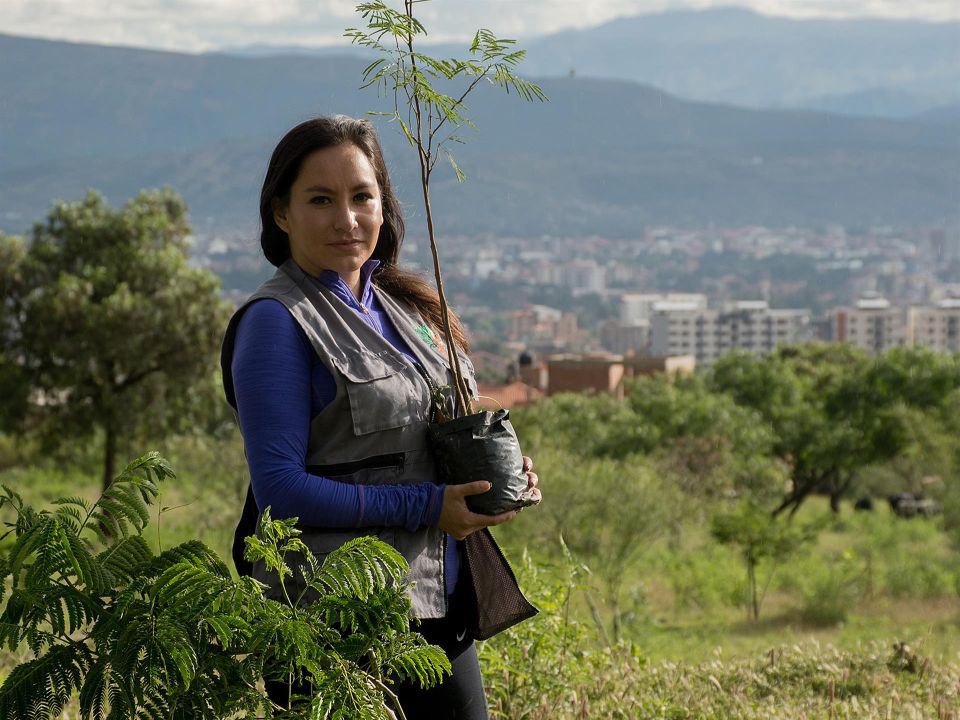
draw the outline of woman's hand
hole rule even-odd
[[[461,540],[480,529],[500,524],[514,518],[519,510],[511,511],[494,516],[472,513],[466,504],[465,498],[470,495],[482,494],[491,488],[489,481],[477,481],[458,485],[446,485],[438,526],[442,530]],[[542,499],[538,485],[539,479],[537,474],[533,472],[533,461],[529,456],[523,456],[522,470],[527,474],[528,486],[537,502]]]
[[[523,456],[523,471],[526,473],[528,481],[528,489],[532,491],[531,494],[538,504],[542,499],[541,493],[538,484],[539,479],[537,474],[533,472],[533,462],[531,458],[527,456]]]
[[[483,528],[500,524],[511,519],[516,515],[518,511],[511,511],[493,516],[474,513],[467,507],[465,498],[470,495],[481,494],[488,491],[493,486],[487,481],[477,481],[458,485],[447,484],[445,489],[438,527],[458,540],[462,540],[469,535]]]

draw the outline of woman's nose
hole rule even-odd
[[[357,226],[356,215],[353,209],[347,204],[342,204],[337,208],[337,212],[334,221],[336,230],[351,231]]]

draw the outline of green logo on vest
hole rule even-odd
[[[435,330],[431,328],[425,323],[421,323],[416,329],[418,335],[424,342],[442,354],[447,353],[441,337]]]

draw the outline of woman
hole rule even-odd
[[[405,226],[372,125],[344,116],[308,120],[289,131],[272,154],[261,193],[262,248],[277,271],[233,316],[224,341],[222,364],[226,395],[238,414],[253,486],[236,537],[251,534],[257,510],[270,506],[274,518],[298,516],[306,544],[319,558],[355,536],[372,533],[399,549],[410,565],[412,611],[428,641],[445,648],[454,672],[441,686],[425,691],[400,685],[397,692],[407,717],[486,718],[487,713],[474,642],[477,617],[500,605],[502,592],[511,611],[485,624],[494,632],[535,612],[521,596],[509,569],[486,567],[499,556],[486,528],[510,520],[515,512],[490,517],[469,512],[464,497],[488,490],[486,481],[446,486],[438,483],[426,440],[433,388],[451,384],[444,348],[435,339],[441,323],[438,295],[426,282],[396,266]],[[462,327],[453,319],[454,334],[471,389],[476,390]],[[538,484],[529,458],[523,458],[531,488]],[[246,568],[254,577],[271,584],[262,567]],[[482,562],[476,547],[489,548]]]

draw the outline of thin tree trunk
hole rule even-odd
[[[454,382],[455,417],[466,415],[469,411],[469,395],[466,389],[452,332],[450,327],[449,310],[447,303],[441,274],[439,256],[434,231],[428,181],[424,172],[423,196],[430,244],[443,323],[443,331],[446,343],[446,348]]]
[[[840,514],[840,502],[843,491],[839,489],[836,489],[830,493],[830,505],[831,511],[835,514]]]
[[[427,149],[424,148],[423,136],[424,132],[422,111],[417,92],[413,91],[412,98],[416,127],[416,138],[421,174],[421,181],[428,234],[434,267],[446,348],[454,385],[454,417],[459,417],[471,411],[469,393],[464,380],[450,324],[449,312],[442,280],[439,256],[435,236],[430,199],[431,156],[429,155],[434,129],[429,119],[427,128],[428,140]],[[407,46],[410,53],[411,68],[416,73],[416,61],[413,44],[413,34],[407,36]],[[417,0],[405,0],[404,6],[407,17],[413,19],[413,3]]]

